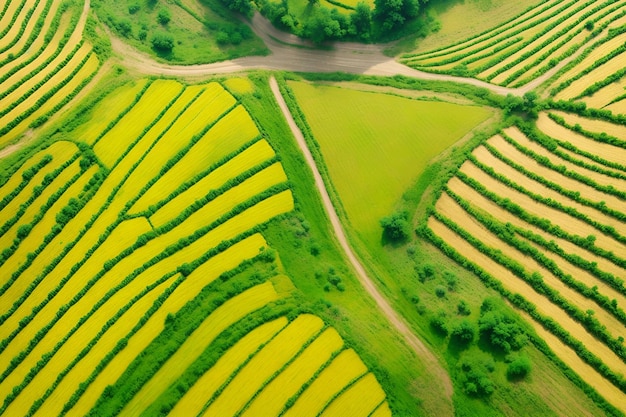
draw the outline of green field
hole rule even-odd
[[[381,94],[328,86],[307,84],[302,82],[289,82],[304,113],[323,154],[332,181],[340,197],[350,222],[368,244],[377,244],[380,240],[379,219],[391,213],[407,188],[424,172],[430,161],[492,115],[494,111],[477,106],[466,106],[444,102],[415,100],[388,94]]]

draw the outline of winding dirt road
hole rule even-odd
[[[315,49],[311,43],[296,36],[279,30],[257,12],[249,23],[255,34],[260,37],[272,53],[267,56],[252,56],[208,64],[190,65],[171,65],[157,62],[148,55],[137,50],[116,37],[111,35],[113,49],[125,65],[142,73],[152,75],[164,75],[184,77],[194,77],[215,74],[231,73],[255,69],[284,70],[299,72],[341,72],[370,75],[387,76],[402,75],[424,80],[445,81],[472,85],[485,88],[499,95],[511,94],[521,96],[540,84],[576,56],[576,54],[559,63],[552,69],[525,86],[516,89],[490,84],[486,82],[471,78],[429,73],[412,69],[382,54],[383,46],[344,42],[336,42],[332,44],[332,50]]]
[[[379,291],[350,247],[347,238],[320,173],[317,167],[303,135],[294,120],[279,89],[276,78],[270,77],[270,87],[281,110],[302,152],[309,167],[313,173],[316,186],[321,195],[324,206],[333,228],[336,238],[356,272],[359,280],[363,286],[376,302],[379,308],[410,346],[423,361],[430,374],[437,377],[439,381],[428,381],[434,390],[442,389],[448,400],[447,404],[428,404],[428,400],[424,400],[424,406],[434,412],[436,410],[440,413],[445,410],[445,415],[454,415],[454,410],[452,402],[453,387],[448,374],[430,350],[422,343]]]

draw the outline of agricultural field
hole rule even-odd
[[[0,416],[431,416],[626,415],[626,71],[626,1],[524,0],[432,0],[428,2],[223,0],[10,0],[0,3]],[[403,38],[393,45],[375,42]]]
[[[15,141],[29,129],[39,126],[57,113],[83,89],[96,74],[101,64],[101,60],[88,40],[83,38],[87,15],[81,2],[67,2],[59,0],[24,2],[13,1],[5,2],[5,7],[0,19],[0,109],[0,147]]]
[[[611,37],[621,31],[626,21],[626,13],[623,2],[618,0],[576,2],[556,1],[542,2],[498,26],[459,42],[451,43],[443,47],[416,53],[406,54],[401,57],[401,62],[414,68],[430,72],[451,74],[474,77],[494,84],[516,88],[524,85],[544,74],[569,57],[574,57],[590,47],[596,48],[597,39]],[[605,77],[620,69],[603,68],[601,72]],[[613,61],[616,65],[621,60],[617,59]]]
[[[14,415],[27,411],[29,415],[122,414],[135,415],[152,410],[199,407],[198,412],[211,415],[251,412],[270,400],[277,412],[290,410],[305,393],[307,406],[342,410],[358,403],[364,413],[385,408],[385,394],[356,353],[346,345],[336,331],[316,315],[303,314],[287,319],[288,304],[284,301],[294,289],[288,276],[272,275],[271,268],[262,276],[239,278],[256,263],[275,264],[275,256],[260,232],[260,225],[293,209],[293,197],[279,159],[241,104],[218,82],[190,86],[168,80],[142,80],[114,91],[94,107],[86,123],[66,133],[66,138],[36,152],[20,165],[2,187],[2,301],[9,308],[1,314],[2,414]],[[176,318],[194,303],[201,305],[185,338],[176,330]],[[215,342],[224,345],[224,356],[205,372],[198,373]],[[104,123],[94,116],[126,95],[130,100]],[[337,380],[337,374],[348,376],[334,386],[308,394],[318,377]],[[343,357],[351,357],[348,368],[333,365]],[[180,383],[188,387],[170,392],[170,387]],[[269,393],[280,391],[282,403]],[[146,363],[143,355],[161,359]],[[156,343],[164,338],[172,338],[166,345]],[[214,384],[213,391],[202,378]]]
[[[424,101],[395,95],[361,91],[348,88],[293,82],[287,84],[305,115],[313,135],[317,141],[337,193],[341,196],[342,205],[351,224],[363,234],[363,239],[370,244],[378,244],[380,237],[379,219],[391,212],[395,203],[406,189],[423,173],[429,161],[459,140],[475,127],[494,115],[489,109],[441,101]],[[374,171],[369,168],[377,164],[387,167],[384,171]]]

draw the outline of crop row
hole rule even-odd
[[[61,6],[60,10],[56,14],[46,35],[44,44],[27,59],[9,69],[0,76],[0,83],[2,83],[10,77],[36,60],[45,50],[48,42],[52,40],[53,36],[59,29],[62,15],[65,7]],[[69,24],[54,52],[50,54],[44,62],[30,72],[14,85],[15,88],[38,73],[57,57],[69,40],[75,27],[79,19],[79,17],[77,13],[73,14]],[[0,62],[0,66],[4,66],[12,61],[8,58]]]
[[[581,22],[590,17],[610,4],[620,0],[610,0],[586,12],[574,22],[557,32],[553,34],[539,45],[531,50],[526,52],[516,59],[499,68],[495,71],[491,72],[485,79],[489,81],[501,73],[511,68],[530,57],[534,57],[541,49],[555,41],[561,37],[569,33],[571,35],[570,40],[577,32],[573,28]],[[558,20],[548,25],[540,32],[532,37],[524,46],[529,44],[547,34],[560,24],[580,11],[584,10],[587,6],[596,3],[594,0],[583,4],[575,10],[560,15]],[[494,59],[487,63],[482,67],[478,69],[478,73],[484,71],[502,61],[500,57],[499,59]],[[582,31],[584,27],[581,25],[578,31]]]
[[[527,169],[523,166],[504,156],[499,151],[489,144],[485,144],[485,147],[496,157],[522,173],[526,176],[563,195],[585,206],[591,207],[609,216],[621,221],[626,221],[626,214],[620,211],[607,207],[605,203],[593,201],[582,196],[580,191],[570,190]],[[574,171],[563,169],[555,169],[555,171],[590,186],[601,192],[609,194],[616,194],[621,199],[626,198],[622,192],[616,190],[611,186],[606,187],[599,185],[594,181],[586,177],[579,174],[570,174]],[[559,166],[552,163],[545,156],[536,154],[535,152],[521,145],[503,133],[502,134],[503,138],[521,152],[530,157],[542,165],[552,169]],[[589,180],[580,181],[581,177]],[[605,190],[615,191],[615,193],[610,193]],[[607,231],[603,231],[610,234],[615,232]]]
[[[602,334],[606,333],[593,317],[586,314],[571,305],[551,288],[547,287],[539,275],[531,275],[526,272],[523,267],[516,262],[505,257],[495,250],[487,246],[478,239],[468,233],[452,220],[435,212],[433,216],[439,221],[452,230],[477,249],[508,269],[514,274],[532,286],[538,292],[547,296],[553,302],[561,307],[573,318],[603,340],[611,342],[616,348],[623,347],[620,343],[609,336],[602,338]],[[542,316],[537,310],[535,306],[531,304],[530,308],[523,308],[530,314],[564,342],[575,350],[580,357],[587,362],[622,391],[626,391],[626,382],[621,374],[616,373],[612,370],[599,358],[590,352],[583,344],[550,318]],[[512,294],[502,286],[500,281],[489,286],[495,289],[519,307],[519,301],[516,301]],[[461,262],[462,265],[480,277],[484,272],[480,267],[472,262]],[[517,298],[527,301],[517,294]],[[443,252],[450,256],[449,250]]]
[[[614,227],[605,225],[572,207],[566,206],[553,199],[544,197],[523,187],[506,177],[495,172],[491,167],[487,166],[479,161],[472,155],[468,158],[478,167],[490,176],[504,184],[508,187],[513,189],[529,197],[533,200],[567,214],[573,217],[583,221],[598,230],[610,236],[619,242],[626,243],[626,237],[622,236]]]
[[[17,231],[17,235],[10,247],[4,248],[0,254],[0,267],[12,256],[19,246],[28,236],[33,227],[43,218],[47,211],[62,195],[83,173],[77,172],[70,180],[57,190],[53,194],[42,206],[40,210],[31,221],[20,225]],[[53,171],[45,176],[41,184],[34,187],[31,196],[25,201],[20,206],[13,216],[4,223],[0,229],[0,235],[4,235],[11,227],[17,223],[29,207],[40,195],[47,186],[65,169],[78,159],[79,154],[77,154]],[[4,293],[11,280],[0,287],[0,295]]]
[[[228,287],[224,288],[222,284],[247,268],[252,263],[260,259],[263,255],[258,255],[252,259],[244,260],[235,268],[220,275],[219,279],[209,282],[202,290],[199,296],[190,301],[178,312],[171,316],[173,320],[180,315],[195,321],[202,320],[216,307],[226,300],[224,293],[229,292]],[[116,345],[99,363],[87,378],[80,384],[78,388],[64,405],[61,415],[64,415],[72,409],[90,386],[120,351],[126,347],[132,338],[150,319],[165,302],[174,290],[174,285],[166,290],[126,336],[118,341]],[[213,248],[191,264],[182,265],[176,270],[184,280],[196,268],[204,263],[209,259],[219,253],[217,248]],[[166,346],[163,340],[171,341],[175,332],[175,327],[167,325],[167,321],[163,331],[155,338],[153,346]],[[199,315],[193,311],[201,303],[205,306],[210,306],[211,310],[207,313]],[[249,232],[230,242],[232,247],[245,236],[253,232]],[[135,364],[125,370],[125,375],[131,372]],[[252,278],[250,284],[261,283]],[[143,356],[150,356],[147,352]],[[200,324],[196,321],[195,327]]]
[[[507,199],[505,199],[490,191],[477,181],[467,176],[461,172],[457,172],[457,177],[482,195],[526,222],[535,226],[542,230],[555,236],[566,240],[610,261],[616,265],[626,269],[626,260],[616,255],[611,251],[604,250],[594,244],[595,239],[570,234],[560,227],[553,224],[547,219],[530,214],[523,208]]]
[[[617,356],[623,360],[626,356],[626,349],[618,338],[614,338],[598,320],[594,316],[583,311],[573,304],[565,297],[544,282],[543,277],[537,273],[530,273],[518,262],[505,255],[499,250],[491,247],[484,243],[478,238],[470,234],[460,227],[452,220],[436,212],[432,215],[447,226],[451,228],[465,240],[482,253],[486,255],[494,261],[501,265],[528,284],[539,294],[546,296],[552,303],[559,307],[564,311],[573,319],[579,323],[593,335],[600,340],[614,352]],[[617,381],[622,390],[626,390],[626,382],[621,376]],[[459,197],[451,193],[452,198]],[[572,278],[570,284],[575,285]],[[462,202],[455,199],[460,205]]]
[[[34,29],[31,30],[25,43],[21,50],[13,54],[16,56],[21,56],[24,52],[28,50],[33,41],[37,38],[43,26],[46,17],[51,7],[55,0],[47,0],[43,11],[38,16]],[[15,38],[3,48],[0,48],[0,53],[6,52],[18,42],[22,37],[29,23],[31,23],[31,18],[36,9],[36,5],[28,12],[21,24],[19,32]]]
[[[470,215],[481,223],[486,228],[493,233],[501,240],[525,255],[531,257],[539,264],[571,288],[586,297],[592,300],[600,307],[609,312],[623,324],[626,326],[626,314],[622,309],[617,306],[616,300],[612,300],[565,273],[553,260],[549,258],[533,246],[523,240],[516,237],[512,227],[505,225],[477,210],[472,207],[470,203],[446,187],[447,194],[451,197]],[[549,288],[542,280],[538,279],[532,285],[538,293],[548,294],[545,288]],[[592,327],[600,327],[600,323],[596,322],[588,324]],[[584,317],[585,322],[589,322],[589,316]],[[584,318],[581,314],[580,318]]]
[[[20,14],[21,10],[22,10],[26,3],[26,0],[22,0],[21,4],[20,4],[18,9],[13,16],[10,22],[2,32],[0,32],[0,39],[3,39],[11,29],[15,27],[15,23]],[[23,32],[28,21],[28,19],[24,19],[20,26],[21,32]],[[30,12],[31,13],[31,15],[34,10],[33,8]],[[19,36],[15,37],[19,39]],[[1,53],[3,51],[1,50],[0,50]]]
[[[554,96],[568,87],[573,83],[594,70],[601,65],[605,64],[626,51],[626,46],[622,45],[606,54],[601,58],[597,60],[591,65],[583,69],[573,76],[562,82],[554,88],[550,90],[550,95]],[[602,43],[598,43],[598,47],[603,43],[612,39],[617,36],[626,32],[626,27],[620,27],[609,31],[609,33]],[[581,61],[593,51],[592,46],[584,53],[573,62],[577,63]],[[605,81],[598,81],[593,85],[599,85]],[[591,94],[580,93],[580,96],[589,95]],[[589,88],[596,87],[590,86]],[[619,77],[615,79],[616,81]]]
[[[424,236],[434,243],[445,254],[460,265],[474,273],[486,286],[497,291],[514,305],[527,313],[542,326],[547,329],[575,351],[577,355],[612,382],[624,385],[623,378],[612,371],[598,358],[594,355],[580,342],[553,320],[538,313],[535,305],[530,302],[520,295],[512,293],[503,286],[501,282],[475,263],[467,259],[454,248],[437,235],[427,226],[422,226],[418,231],[420,235]],[[587,384],[574,374],[569,372],[565,374],[578,386],[583,385],[588,393],[595,393],[594,397],[605,409],[611,411],[615,416],[621,413],[601,397]],[[547,350],[543,342],[531,337],[536,346],[541,346],[543,352]],[[453,229],[459,227],[449,220],[448,222]],[[560,361],[557,356],[552,353],[551,357]]]
[[[4,135],[36,111],[47,101],[52,97],[63,87],[75,78],[77,74],[85,64],[91,55],[87,54],[65,79],[64,79],[56,85],[52,87],[28,109],[8,123],[2,128],[0,130],[0,136]]]
[[[22,172],[22,180],[17,187],[14,188],[10,193],[6,194],[0,202],[0,211],[16,196],[27,186],[32,178],[45,166],[53,160],[53,156],[49,154],[45,154],[38,162]]]
[[[473,46],[487,39],[493,39],[504,32],[522,24],[518,22],[511,24],[511,23],[532,11],[532,14],[524,18],[524,22],[530,20],[555,6],[559,3],[556,2],[543,8],[536,6],[531,7],[518,15],[503,23],[498,27],[493,29],[489,29],[473,37],[445,46],[441,48],[423,53],[403,55],[402,58],[412,58],[417,57],[424,58],[434,58],[463,50]],[[502,41],[505,38],[510,39],[515,35],[536,25],[534,24],[516,30],[497,40],[495,43]],[[547,17],[552,17],[566,8],[562,8],[550,13]],[[452,48],[458,45],[464,45],[456,49],[446,50]],[[570,2],[566,7],[571,6],[575,2]]]
[[[573,125],[568,124],[565,119],[553,113],[548,113],[548,116],[557,123],[566,128],[575,132],[581,133],[585,136],[593,139],[599,142],[606,143],[617,147],[626,148],[626,141],[609,135],[604,132],[598,133],[591,132],[586,130],[579,124]]]
[[[521,145],[505,134],[502,134],[502,137],[524,155],[526,155],[534,160],[539,164],[564,176],[586,185],[602,193],[615,197],[620,200],[626,200],[626,192],[618,190],[611,184],[607,185],[598,184],[595,180],[588,177],[564,166],[553,163],[549,158],[539,154]],[[604,207],[602,203],[592,203],[594,202],[585,203],[586,199],[573,195],[569,198],[575,199],[582,204],[590,206],[595,204],[595,208],[603,212],[620,220],[625,220],[624,213]],[[556,189],[551,186],[547,185],[551,188]]]
[[[559,56],[552,59],[524,80],[518,81],[513,87],[519,87],[545,73],[557,63],[572,55],[577,50],[592,39],[606,27],[614,21],[626,15],[626,11],[623,9],[620,13],[605,21],[595,29],[583,40],[579,43],[572,45],[564,52]],[[569,31],[565,37],[537,58],[512,74],[508,76],[502,84],[506,85],[510,84],[531,69],[538,66],[557,50],[567,44],[577,35],[587,29],[582,23],[578,29]],[[602,19],[614,12],[623,8],[621,4],[603,12],[596,20]],[[551,44],[550,39],[545,44]]]

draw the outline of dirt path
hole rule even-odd
[[[255,34],[261,38],[271,51],[271,55],[262,57],[254,56],[208,64],[190,65],[171,65],[157,62],[148,55],[137,50],[114,36],[111,36],[113,49],[125,65],[141,73],[153,75],[166,75],[182,77],[196,77],[214,74],[230,73],[254,69],[284,70],[300,72],[343,72],[359,74],[387,76],[402,75],[426,80],[445,81],[468,84],[487,89],[499,95],[513,94],[520,96],[530,89],[526,87],[515,89],[494,85],[477,79],[438,74],[433,74],[416,70],[399,63],[382,53],[384,45],[369,45],[346,42],[337,42],[332,44],[333,50],[315,49],[311,43],[296,36],[277,29],[266,19],[257,12],[249,23]]]
[[[271,89],[288,124],[303,154],[308,165],[313,173],[316,187],[321,195],[324,206],[338,241],[356,272],[360,282],[376,302],[379,308],[419,357],[423,359],[426,367],[431,374],[437,376],[449,401],[446,405],[436,404],[440,413],[442,408],[447,408],[447,415],[454,415],[452,400],[453,389],[451,381],[447,372],[428,348],[419,340],[406,323],[398,314],[379,291],[351,249],[339,219],[319,171],[302,133],[296,124],[280,92],[275,78],[271,76],[270,83]],[[430,381],[433,389],[438,385],[436,381]],[[424,400],[425,406],[428,400]]]

